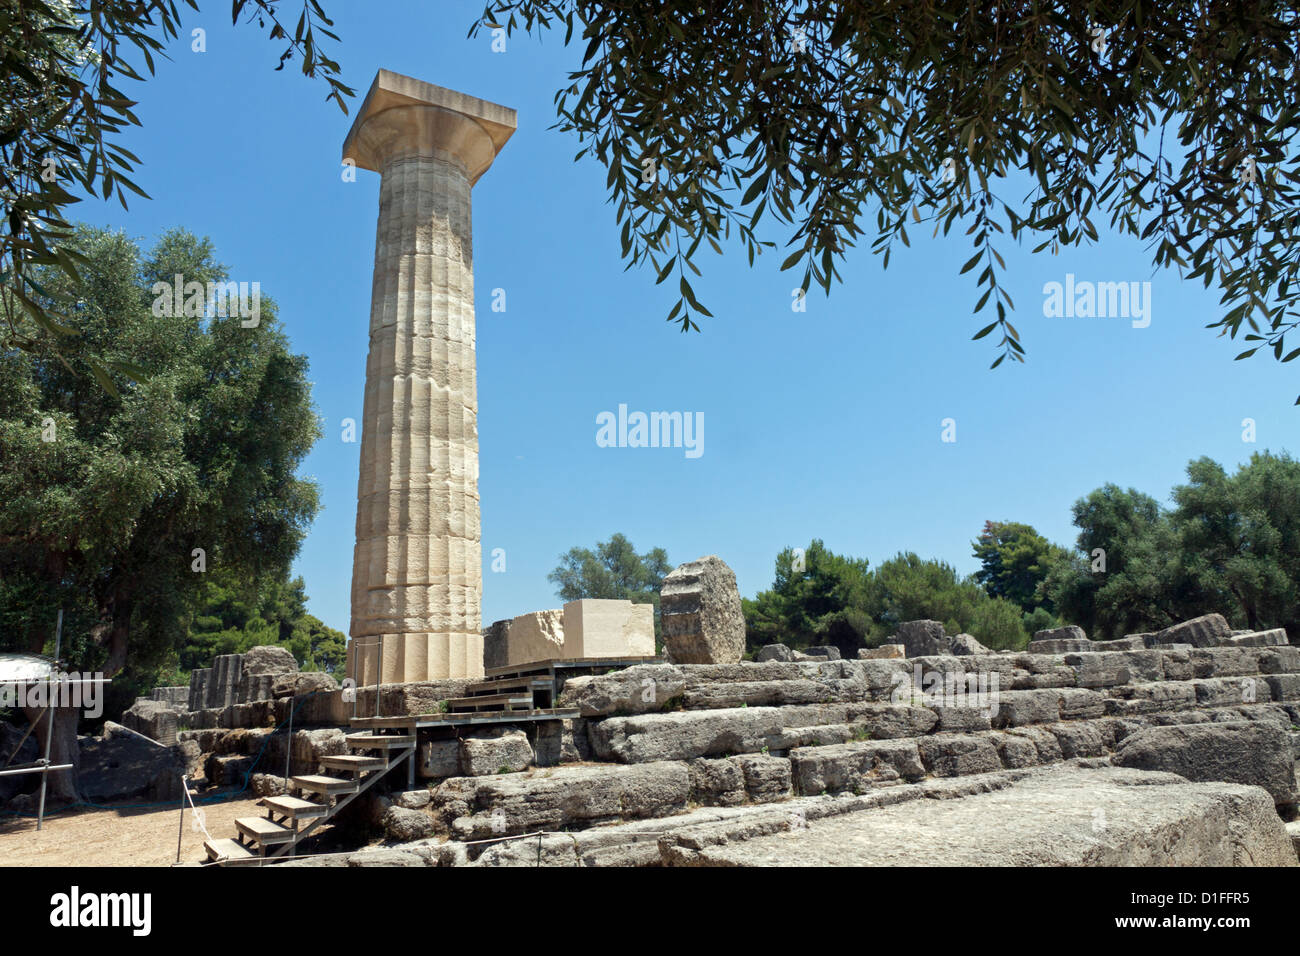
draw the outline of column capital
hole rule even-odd
[[[343,160],[352,160],[360,168],[382,172],[385,166],[398,159],[420,157],[449,159],[462,166],[471,185],[487,170],[516,127],[516,110],[381,69],[362,103],[343,145]]]

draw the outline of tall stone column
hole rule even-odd
[[[350,671],[363,686],[376,680],[377,647],[383,647],[379,675],[385,683],[483,675],[475,342],[471,225],[471,189],[515,129],[516,111],[381,69],[363,103],[343,147],[344,160],[381,174],[364,404],[352,592]]]

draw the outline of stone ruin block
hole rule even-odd
[[[661,589],[661,619],[666,654],[670,662],[678,664],[722,664],[739,662],[745,648],[745,623],[734,572],[717,556],[710,555],[679,566],[667,576]]]
[[[565,615],[562,609],[549,609],[521,615],[507,621],[496,622],[484,631],[484,668],[511,666],[533,662],[565,658]]]
[[[1028,652],[1043,654],[1059,654],[1085,652],[1097,650],[1096,643],[1088,639],[1084,629],[1076,625],[1068,625],[1063,627],[1037,631],[1028,646]]]
[[[900,624],[892,642],[904,645],[906,657],[936,656],[949,653],[949,644],[942,622],[930,620],[918,620]]]
[[[164,702],[141,698],[122,714],[121,725],[165,746],[171,746],[177,742],[178,724],[178,712],[173,708]]]
[[[243,655],[234,654],[230,655],[220,655],[214,658],[205,693],[204,709],[223,709],[237,702],[239,683],[242,672]]]
[[[1281,628],[1255,632],[1243,632],[1232,636],[1224,641],[1224,646],[1241,647],[1288,646],[1289,642],[1286,630]]]
[[[509,662],[508,630],[511,622],[508,618],[495,622],[483,629],[484,653],[484,666],[486,670],[507,666]]]
[[[1222,646],[1231,636],[1231,629],[1221,614],[1207,614],[1163,629],[1149,639],[1150,646],[1160,646],[1178,644],[1187,644],[1200,648]]]
[[[163,703],[177,711],[185,711],[188,707],[190,690],[189,686],[175,686],[173,687],[155,687],[152,691],[149,699],[153,701]]]
[[[235,703],[245,703],[272,699],[274,682],[278,676],[298,673],[298,665],[291,652],[280,646],[256,646],[243,654],[237,686]]]
[[[891,659],[901,659],[906,657],[906,645],[895,643],[888,643],[875,648],[868,648],[858,649],[858,660]]]
[[[581,599],[565,603],[563,611],[563,656],[573,659],[651,657],[655,655],[654,606],[645,602],[637,604],[627,600]]]
[[[467,735],[460,741],[460,755],[461,773],[465,776],[484,776],[501,773],[514,773],[526,770],[534,764],[534,751],[524,731],[517,728],[492,728]]]
[[[188,711],[201,711],[207,706],[207,688],[211,678],[212,668],[194,669],[191,674],[187,707]]]

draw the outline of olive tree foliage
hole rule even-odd
[[[489,0],[471,35],[488,28],[537,34],[563,25],[565,41],[585,44],[582,63],[555,97],[559,125],[608,168],[608,186],[628,266],[649,263],[661,283],[675,278],[680,293],[667,318],[688,331],[709,312],[690,286],[698,249],[737,239],[753,256],[776,244],[758,231],[769,226],[785,240],[783,269],[800,269],[805,291],[815,282],[829,292],[849,249],[865,239],[887,265],[896,243],[909,244],[909,230],[964,233],[972,251],[960,272],[975,275],[977,313],[992,309],[973,337],[995,336],[996,364],[1024,359],[1021,337],[1007,317],[1014,304],[999,280],[1006,267],[997,247],[1011,240],[1053,252],[1098,241],[1100,223],[1148,242],[1154,264],[1220,289],[1223,312],[1209,327],[1250,344],[1239,359],[1265,347],[1284,362],[1300,353],[1284,342],[1297,323],[1297,109],[1297,5],[1263,0],[1199,0],[1191,3],[926,0]]]
[[[65,209],[86,195],[108,199],[115,195],[125,209],[129,192],[148,198],[131,177],[140,159],[118,142],[121,132],[141,123],[132,109],[138,104],[121,88],[124,79],[138,81],[155,72],[155,57],[165,57],[164,44],[179,37],[183,22],[176,0],[0,0],[0,317],[0,349],[34,350],[38,329],[66,338],[80,334],[74,318],[54,308],[38,277],[40,267],[55,267],[74,283],[87,260],[76,249]],[[337,41],[318,0],[231,0],[232,21],[256,21],[272,40],[286,44],[276,70],[297,57],[306,76],[323,78],[329,88],[328,96],[346,112],[345,98],[355,93],[338,79],[339,66],[318,47],[317,34]],[[111,371],[138,378],[142,371],[136,363],[83,353],[81,362],[110,394],[115,394]],[[295,26],[280,16],[291,7],[299,14]],[[183,0],[183,5],[198,13],[198,0]]]

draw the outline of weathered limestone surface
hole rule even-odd
[[[278,678],[298,673],[298,665],[291,652],[280,646],[257,646],[244,653],[236,698],[239,703],[271,699],[273,695],[273,685]]]
[[[480,624],[481,585],[475,339],[470,191],[516,127],[515,111],[381,69],[360,109],[342,150],[345,161],[382,173],[363,420],[350,633],[354,639],[382,639],[380,680],[399,681],[482,676],[483,640]],[[375,681],[373,652],[353,654],[358,684]]]
[[[566,657],[565,612],[561,609],[549,609],[520,615],[510,620],[494,623],[484,634],[484,666],[491,668]]]
[[[228,707],[238,702],[239,681],[242,674],[243,655],[233,654],[214,657],[212,668],[206,681],[204,709],[216,709]]]
[[[943,623],[931,620],[918,620],[901,623],[892,642],[904,645],[906,657],[916,657],[946,654],[950,650]]]
[[[1148,640],[1151,645],[1189,644],[1195,647],[1214,647],[1223,644],[1231,635],[1231,628],[1221,614],[1208,614],[1172,626],[1159,631]]]
[[[866,648],[858,650],[858,659],[864,660],[879,659],[899,659],[907,657],[905,645],[894,643],[880,645],[875,648]]]
[[[718,556],[710,555],[679,566],[667,576],[661,589],[661,621],[666,655],[671,662],[681,664],[723,664],[738,662],[745,649],[745,624],[734,572]]]
[[[1193,781],[1216,781],[1254,784],[1267,790],[1279,804],[1290,804],[1296,801],[1296,763],[1288,732],[1276,724],[1265,722],[1226,722],[1222,723],[1166,726],[1144,729],[1123,740],[1117,748],[1116,761],[1120,766],[1175,773]]]
[[[169,746],[177,742],[178,722],[178,713],[165,702],[145,700],[138,700],[129,709],[123,712],[121,721],[122,725],[161,744]]]
[[[573,824],[589,825],[626,819],[665,816],[685,809],[690,790],[690,775],[685,763],[675,762],[607,767],[591,766],[567,767],[498,776],[452,778],[441,783],[434,793],[432,808],[457,839],[482,839],[540,829],[558,829]]]
[[[528,769],[534,763],[534,752],[525,733],[521,730],[510,728],[494,728],[481,731],[461,740],[461,772],[468,776],[480,776],[498,773],[515,773]]]
[[[175,686],[171,687],[155,687],[151,692],[150,699],[167,704],[175,710],[184,711],[188,709],[189,693],[189,686]]]
[[[710,843],[707,832],[666,835],[658,843],[663,861],[676,865],[781,866],[1029,866],[1296,866],[1296,853],[1268,795],[1259,788],[1223,783],[1191,783],[1171,774],[1144,773],[1116,768],[1071,768],[1032,773],[1010,786],[955,798],[910,800],[890,806],[809,820],[788,816],[785,827],[747,839],[735,829]]]
[[[619,713],[625,714],[646,713],[660,711],[673,700],[682,696],[686,688],[686,677],[682,669],[672,665],[637,665],[602,675],[584,676],[567,679],[558,701],[560,707],[578,707],[582,716],[601,716]]]

